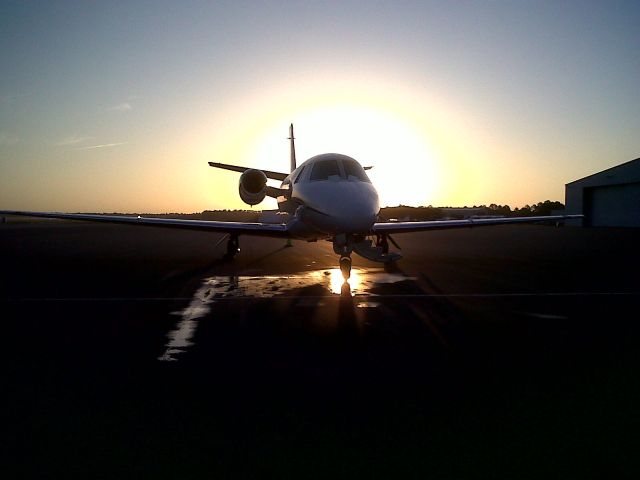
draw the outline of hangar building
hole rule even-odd
[[[640,227],[640,158],[622,164],[569,183],[565,187],[565,210],[567,214],[584,214],[584,226]]]

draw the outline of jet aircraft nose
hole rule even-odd
[[[340,232],[353,233],[368,233],[376,219],[379,210],[376,196],[375,204],[369,201],[359,201],[353,198],[346,200],[344,204],[337,208],[333,216],[336,226],[336,230]]]
[[[307,219],[319,230],[330,234],[341,233],[368,233],[376,219],[379,209],[379,202],[378,195],[372,184],[365,182],[336,182],[335,185],[324,185],[321,199],[318,195],[312,200],[316,201],[307,203],[311,211]]]

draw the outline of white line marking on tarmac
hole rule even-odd
[[[421,294],[356,294],[353,299],[366,298],[455,298],[496,298],[539,297],[578,297],[601,296],[640,296],[640,292],[548,292],[544,293],[475,293],[431,294],[427,293]],[[192,301],[192,297],[90,297],[86,298],[78,297],[40,298],[8,298],[0,299],[0,303],[25,302],[143,302]],[[326,295],[276,295],[268,297],[259,297],[244,295],[218,297],[211,299],[215,301],[244,300],[250,300],[258,298],[281,299],[299,299],[306,298],[313,299],[340,298],[340,294],[328,294]]]

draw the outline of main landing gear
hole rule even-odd
[[[387,254],[389,253],[389,244],[388,240],[387,235],[382,234],[377,234],[376,237],[376,246],[381,248],[382,249],[382,253],[386,255]]]
[[[227,246],[226,253],[225,257],[229,259],[233,259],[240,250],[239,244],[239,240],[237,235],[230,235],[227,242]]]

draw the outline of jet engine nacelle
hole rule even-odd
[[[261,170],[253,169],[248,169],[240,176],[239,185],[239,193],[242,200],[249,205],[255,205],[263,201],[266,195],[266,189],[267,177]]]

